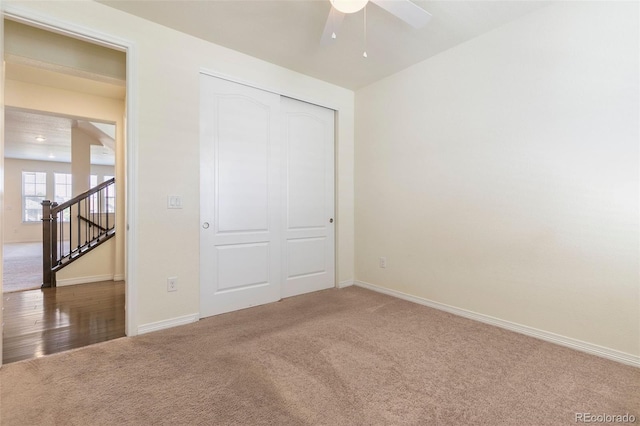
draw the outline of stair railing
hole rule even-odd
[[[61,204],[47,200],[42,201],[43,212],[43,287],[56,287],[56,272],[68,265],[115,235],[115,178],[112,178],[81,194]]]

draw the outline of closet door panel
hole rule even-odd
[[[283,196],[284,201],[283,236],[283,296],[287,297],[333,287],[335,282],[334,159],[334,111],[322,107],[282,97],[282,134],[284,155],[285,181]]]
[[[281,179],[280,96],[213,77],[201,75],[201,212],[200,266],[200,315],[204,317],[276,301],[281,298],[281,186]]]

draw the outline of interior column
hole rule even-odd
[[[71,147],[71,158],[72,186],[72,192],[74,197],[90,189],[91,160],[90,151],[90,146],[95,143],[94,138],[75,125],[71,130],[72,134]]]

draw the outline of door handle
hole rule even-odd
[[[329,220],[329,223],[333,223],[334,221],[333,217],[332,219],[331,217]]]
[[[204,229],[208,229],[209,228],[209,224],[208,222],[204,222],[202,226]]]

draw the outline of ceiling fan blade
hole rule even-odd
[[[321,38],[321,45],[327,45],[333,41],[333,34],[337,32],[344,18],[344,14],[335,9],[336,8],[331,7]]]
[[[378,6],[402,20],[415,28],[420,28],[426,25],[432,16],[431,14],[409,0],[369,0]]]

